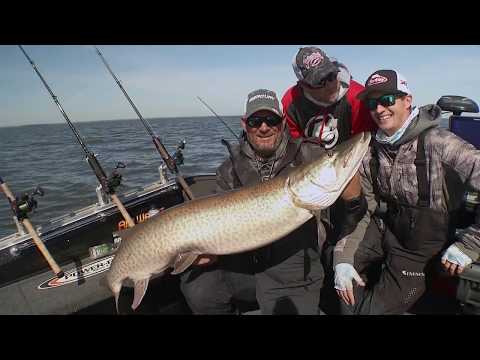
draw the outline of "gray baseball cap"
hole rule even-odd
[[[272,112],[276,114],[281,117],[283,116],[278,99],[276,95],[273,91],[265,89],[258,89],[249,93],[247,97],[245,117],[246,119],[256,112],[262,110],[267,110]]]

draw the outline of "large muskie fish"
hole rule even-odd
[[[299,227],[313,216],[312,211],[320,210],[328,207],[334,203],[357,171],[368,148],[371,134],[366,132],[359,134],[337,146],[335,152],[329,154],[325,153],[312,162],[294,170],[287,176],[279,176],[270,181],[242,188],[237,190],[192,201],[170,208],[149,220],[121,233],[122,241],[109,270],[106,276],[106,282],[114,294],[118,311],[118,298],[123,282],[128,278],[134,282],[134,298],[132,309],[136,309],[145,294],[150,277],[154,274],[160,274],[173,266],[173,274],[180,273],[193,263],[199,254],[213,254],[217,255],[237,253],[259,248],[276,241]]]

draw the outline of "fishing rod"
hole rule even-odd
[[[218,115],[216,113],[210,106],[199,97],[197,95],[197,97],[201,103],[202,102],[219,120],[227,127],[227,128],[234,136],[238,141],[239,139],[239,138],[234,132],[222,118]]]
[[[178,168],[176,158],[178,157],[173,158],[168,152],[158,136],[154,132],[150,124],[143,117],[118,79],[111,69],[109,65],[100,51],[95,45],[94,48],[109,72],[112,76],[120,88],[134,110],[144,126],[151,137],[154,144],[158,152],[170,171],[175,175],[177,180],[190,200],[195,198],[194,197],[193,193],[188,185],[180,173]]]
[[[23,224],[32,238],[35,244],[51,268],[58,278],[64,277],[64,272],[55,261],[43,242],[42,241],[29,220],[28,213],[35,208],[37,204],[33,197],[35,194],[43,195],[43,191],[38,187],[32,194],[26,194],[21,198],[16,198],[12,193],[7,185],[0,176],[0,188],[6,196],[15,218]]]
[[[94,153],[89,150],[75,127],[66,114],[54,93],[48,85],[32,60],[28,55],[21,45],[18,45],[21,50],[50,94],[52,98],[70,127],[83,150],[86,155],[87,161],[94,172],[104,192],[109,195],[114,203],[118,208],[130,227],[136,225],[115,193],[115,188],[120,185],[121,179],[121,175],[115,170],[118,168],[126,166],[120,163],[119,162],[109,179],[98,161]]]

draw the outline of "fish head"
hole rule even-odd
[[[364,157],[368,150],[371,137],[370,132],[362,132],[343,142],[336,146],[334,151],[326,151],[320,155],[317,159],[290,175],[287,182],[287,188],[293,202],[298,206],[311,210],[319,210],[327,208],[335,202],[358,170]]]

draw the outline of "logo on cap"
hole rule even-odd
[[[317,52],[315,52],[304,58],[303,64],[307,70],[311,68],[316,66],[322,62],[324,58],[321,53]]]
[[[388,78],[385,77],[378,74],[374,74],[370,79],[368,82],[367,86],[375,85],[383,83],[388,82]]]
[[[261,99],[267,99],[273,101],[275,101],[275,98],[273,96],[266,94],[258,94],[253,96],[248,99],[248,103],[249,103],[256,100]]]

